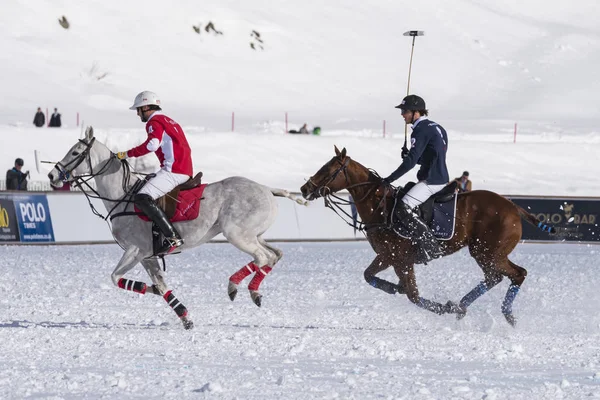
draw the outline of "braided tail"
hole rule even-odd
[[[520,216],[526,221],[531,224],[536,226],[543,231],[550,233],[556,233],[556,229],[553,226],[545,224],[541,222],[533,215],[521,207],[513,203],[517,209]]]

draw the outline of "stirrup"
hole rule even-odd
[[[184,244],[184,240],[181,238],[175,236],[170,238],[165,238],[161,252],[162,253],[168,254],[172,252],[176,249]]]
[[[424,255],[428,262],[437,259],[442,258],[444,254],[443,250],[438,246],[436,249],[427,249],[423,246],[421,244],[420,248],[421,250],[423,255]]]

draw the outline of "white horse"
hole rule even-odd
[[[187,310],[176,298],[168,288],[158,258],[153,257],[151,224],[133,215],[132,188],[139,178],[131,173],[127,161],[121,161],[103,144],[94,138],[92,127],[87,127],[85,139],[80,139],[48,175],[52,185],[59,187],[65,181],[81,185],[93,178],[97,186],[96,195],[85,194],[102,199],[108,212],[106,219],[121,213],[127,213],[113,219],[111,229],[115,240],[125,251],[111,275],[113,283],[120,288],[144,294],[147,290],[151,293],[162,296],[181,319],[186,330],[192,328],[194,323],[188,317]],[[282,257],[282,252],[266,243],[262,236],[274,221],[277,213],[277,203],[274,196],[286,197],[301,204],[306,204],[283,189],[272,189],[242,177],[232,177],[206,185],[202,197],[200,215],[195,220],[174,223],[186,243],[177,250],[185,250],[205,243],[220,233],[234,246],[253,257],[252,261],[230,277],[228,291],[231,301],[236,297],[238,284],[251,273],[255,274],[248,287],[252,299],[256,305],[261,306],[260,283]],[[142,264],[154,284],[148,288],[145,283],[127,279],[123,276],[138,263]]]

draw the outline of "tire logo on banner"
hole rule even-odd
[[[47,199],[45,195],[31,195],[23,196],[19,195],[14,198],[15,207],[17,214],[20,231],[20,238],[22,242],[54,242],[54,237],[52,224]]]

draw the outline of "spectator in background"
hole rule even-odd
[[[49,127],[61,127],[61,114],[57,112],[57,108],[54,108],[54,112],[51,117],[49,124]]]
[[[13,168],[7,171],[6,178],[6,190],[16,190],[27,191],[27,178],[29,174],[28,170],[25,174],[21,171],[24,164],[24,160],[18,157],[15,161],[15,164]]]
[[[294,130],[292,130],[288,131],[288,133],[293,134],[309,134],[309,132],[307,128],[307,124],[305,122],[304,124],[298,131]]]
[[[300,128],[299,133],[302,134],[309,134],[309,132],[307,128],[307,123],[304,123],[302,127]]]
[[[468,171],[464,171],[461,177],[459,177],[455,179],[458,183],[458,189],[459,193],[468,192],[472,190],[472,183],[469,179],[469,173]]]
[[[34,117],[33,124],[37,127],[43,127],[45,124],[45,116],[40,107],[38,107],[37,111]]]

